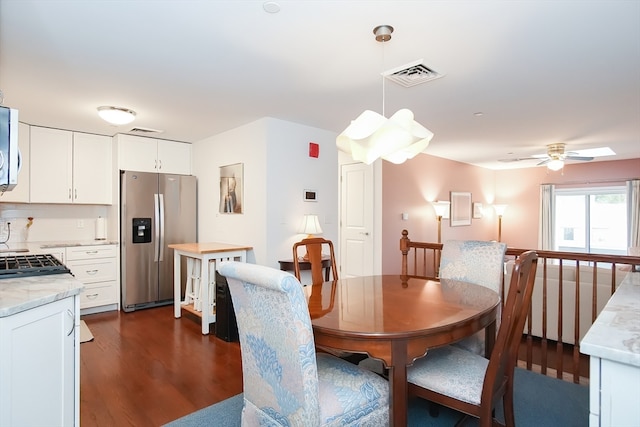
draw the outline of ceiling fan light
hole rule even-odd
[[[547,167],[548,169],[553,171],[557,171],[563,168],[564,164],[564,161],[560,159],[552,159],[547,163]]]
[[[132,110],[124,108],[119,107],[107,106],[102,106],[97,108],[99,116],[104,120],[109,123],[113,125],[124,125],[130,123],[134,120],[136,116],[136,112]]]

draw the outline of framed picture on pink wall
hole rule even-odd
[[[450,226],[460,226],[471,225],[472,211],[471,192],[461,192],[451,191],[450,194],[451,209],[450,220]]]

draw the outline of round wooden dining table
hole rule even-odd
[[[408,401],[407,368],[416,359],[424,356],[429,348],[441,346],[457,341],[484,329],[486,338],[486,348],[489,353],[495,340],[496,318],[500,302],[499,295],[490,289],[470,283],[443,279],[439,281],[413,278],[397,275],[381,275],[342,279],[304,287],[307,297],[316,346],[359,353],[365,353],[374,358],[382,360],[389,370],[390,404],[390,426],[406,426]]]

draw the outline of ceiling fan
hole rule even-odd
[[[556,171],[562,169],[565,160],[590,161],[595,158],[592,156],[585,156],[573,151],[565,152],[565,143],[556,143],[547,145],[547,154],[538,155],[534,155],[530,157],[518,158],[500,159],[501,162],[510,162],[528,160],[541,160],[536,166],[546,165],[551,170]]]

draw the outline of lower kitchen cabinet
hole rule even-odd
[[[63,299],[23,311],[0,319],[0,426],[7,427],[38,426],[79,426],[79,316],[75,316],[80,308],[76,294]]]
[[[119,287],[117,277],[117,245],[95,245],[88,246],[67,247],[66,252],[66,265],[78,280],[84,284],[85,288],[80,295],[80,306],[82,315],[118,309],[119,299]]]

